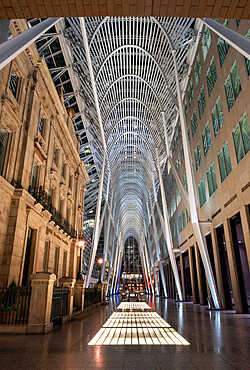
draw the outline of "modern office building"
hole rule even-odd
[[[28,2],[19,0],[0,4],[1,13],[0,30],[0,130],[0,333],[47,333],[60,321],[77,318],[62,329],[67,336],[58,338],[56,330],[50,335],[60,341],[64,360],[58,364],[55,355],[50,358],[57,366],[129,368],[166,368],[167,360],[170,368],[244,368],[249,362],[248,349],[250,292],[250,106],[250,18],[248,2],[206,1],[175,2],[162,1],[122,2],[102,1]],[[38,339],[43,363],[49,366],[47,354],[54,351],[54,342],[45,345],[44,339]],[[69,356],[73,343],[77,343],[74,351],[84,352],[84,358]],[[119,345],[119,350],[104,351],[102,345]],[[35,360],[24,357],[25,366],[32,369]],[[90,307],[96,307],[89,314],[93,320],[87,320],[84,311]],[[9,339],[5,342],[0,336],[5,352],[9,347]],[[139,346],[136,353],[128,349],[133,345]]]

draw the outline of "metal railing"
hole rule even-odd
[[[69,293],[68,288],[62,287],[54,287],[53,290],[52,302],[51,317],[51,321],[55,322],[59,322],[60,321],[62,317],[68,315],[68,295]]]
[[[28,323],[29,310],[31,293],[31,287],[25,287],[9,286],[11,287],[0,288],[0,325],[19,325]]]
[[[77,238],[77,230],[73,228],[73,226],[69,224],[69,223],[62,215],[52,204],[52,200],[50,195],[43,190],[42,186],[40,186],[38,190],[29,188],[29,192],[36,200],[36,201],[42,205],[44,209],[48,210],[51,214],[51,219],[69,235],[73,238]]]

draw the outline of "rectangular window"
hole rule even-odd
[[[248,152],[250,149],[250,131],[248,119],[246,113],[244,113],[239,122],[235,128],[233,132],[233,136],[236,155],[237,159],[237,163],[239,163]]]
[[[197,86],[200,77],[201,75],[201,70],[200,55],[198,54],[196,61],[196,62],[194,69],[194,73],[195,83]]]
[[[241,19],[235,19],[235,21],[237,29],[238,29],[239,25],[240,25]]]
[[[9,84],[9,88],[15,98],[17,98],[18,91],[19,79],[19,78],[16,74],[14,70],[12,70],[12,71]]]
[[[172,153],[173,157],[174,157],[176,150],[178,146],[179,137],[178,136],[178,129],[177,129],[174,136],[172,144]]]
[[[184,110],[185,118],[187,119],[188,112],[188,108],[186,99],[185,98],[184,105]]]
[[[179,154],[176,161],[176,169],[179,174],[181,167],[180,154]]]
[[[40,117],[38,130],[41,136],[43,136],[44,130],[44,118],[42,117]]]
[[[59,247],[56,247],[55,249],[54,264],[54,274],[57,275],[58,275],[59,259]]]
[[[221,150],[219,151],[218,156],[218,161],[220,172],[221,182],[223,182],[227,176],[231,173],[232,170],[230,157],[228,145],[228,142],[226,142]]]
[[[184,172],[183,177],[183,184],[186,191],[188,191],[187,179],[186,172]]]
[[[172,235],[173,239],[176,239],[178,235],[178,227],[177,220],[175,220],[172,226]]]
[[[203,58],[204,62],[205,62],[208,52],[209,49],[211,44],[211,35],[210,31],[208,27],[205,27],[205,28],[202,39],[202,48]]]
[[[244,58],[245,64],[246,66],[247,76],[250,76],[250,59],[249,59],[245,57]],[[250,30],[249,28],[247,35],[246,36],[249,40],[250,38]]]
[[[181,201],[181,193],[178,187],[176,190],[176,206],[177,208],[180,203]]]
[[[34,195],[37,187],[38,170],[38,166],[36,162],[34,162],[32,175],[30,188],[30,192],[33,196]]]
[[[209,68],[207,72],[206,78],[208,91],[209,96],[210,96],[212,92],[214,87],[217,80],[217,75],[216,68],[215,64],[214,57],[213,57]]]
[[[187,223],[191,222],[190,221],[190,217],[188,211],[186,209],[186,213]]]
[[[188,126],[187,130],[188,140],[190,146],[191,144],[191,140],[190,133],[190,129]]]
[[[191,118],[191,123],[192,137],[193,137],[195,133],[198,126],[197,117],[196,109],[194,109],[193,114]]]
[[[206,197],[205,184],[204,178],[203,177],[201,181],[198,185],[198,191],[199,195],[200,207],[202,207],[206,201]]]
[[[176,209],[176,205],[175,196],[174,196],[171,201],[170,204],[170,217],[172,217]]]
[[[63,258],[63,265],[62,276],[66,276],[67,259],[67,251],[64,251]]]
[[[49,242],[47,241],[45,241],[44,249],[43,264],[43,271],[46,272],[48,271],[48,267],[49,255]]]
[[[228,76],[224,85],[226,97],[227,99],[228,111],[230,111],[234,104],[241,90],[241,84],[237,66],[236,62],[235,62]]]
[[[210,166],[208,170],[207,171],[207,177],[209,192],[209,196],[210,196],[214,193],[217,188],[217,186],[216,175],[214,161]]]
[[[220,38],[219,39],[217,45],[217,46],[219,57],[221,68],[223,64],[227,54],[230,47],[230,46],[224,39]],[[224,24],[227,27],[229,27],[228,21],[226,18],[226,22],[225,20]]]
[[[194,151],[195,161],[196,165],[196,169],[197,171],[200,166],[202,161],[201,152],[200,143],[198,142],[196,147]]]
[[[186,224],[185,213],[185,209],[183,209],[178,217],[178,222],[179,232],[180,232],[185,228]]]
[[[185,162],[184,161],[184,149],[182,144],[181,149],[181,163]]]
[[[204,129],[202,133],[202,139],[204,152],[204,156],[206,155],[208,151],[211,146],[211,136],[210,132],[209,123],[207,122]]]
[[[199,116],[200,120],[206,107],[206,102],[205,95],[204,86],[202,86],[198,99],[198,104]]]
[[[9,139],[9,134],[7,130],[6,130],[4,126],[1,126],[0,135],[0,175],[4,174],[3,173],[6,156],[8,143]]]
[[[220,129],[224,122],[224,117],[222,107],[221,100],[220,96],[219,96],[214,107],[212,111],[212,119],[214,131],[216,137]]]
[[[190,82],[188,90],[188,98],[189,106],[190,108],[193,98],[194,94],[193,83],[192,79],[190,79]]]

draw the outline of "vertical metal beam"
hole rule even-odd
[[[108,274],[107,278],[106,295],[107,297],[109,287],[109,283],[112,269],[114,254],[115,246],[115,234],[112,242],[111,250],[111,254],[110,258]]]
[[[150,270],[149,258],[148,257],[146,241],[144,233],[143,232],[143,237],[142,246],[145,257],[147,268],[147,270],[150,282],[151,290],[153,296],[154,294],[154,290],[153,286],[152,281]]]
[[[39,38],[43,34],[58,22],[61,18],[49,18],[33,27],[10,39],[4,42],[0,46],[0,71],[4,67],[14,59],[22,52]]]
[[[212,19],[206,18],[201,18],[200,21],[216,34],[227,42],[240,53],[246,57],[246,58],[250,59],[250,40],[248,39],[244,36],[238,33],[218,22]]]
[[[107,259],[108,251],[109,237],[110,233],[111,217],[113,201],[113,191],[112,189],[111,200],[110,207],[108,211],[109,211],[108,216],[107,228],[105,236],[104,245],[104,261],[102,266],[101,277],[101,282],[103,282],[104,278],[105,270]]]
[[[148,282],[146,270],[145,262],[142,249],[141,240],[140,240],[138,244],[139,246],[140,253],[142,265],[142,269],[144,277],[145,285],[146,286],[147,286],[146,292],[150,293],[149,283]]]
[[[90,263],[89,269],[86,281],[86,288],[90,287],[89,286],[93,268],[99,239],[99,229],[100,223],[99,225],[100,217],[101,206],[102,196],[103,184],[104,180],[105,166],[105,151],[104,153],[103,160],[102,169],[99,188],[97,205],[95,219],[95,224],[93,234],[92,246],[91,250]]]
[[[155,272],[154,261],[152,252],[152,248],[150,240],[149,234],[146,229],[146,225],[144,220],[144,230],[146,237],[146,246],[148,246],[148,250],[150,257],[151,265],[152,271],[153,269],[154,279],[154,284],[156,292],[156,295],[160,296],[159,295],[159,290],[157,277]]]
[[[167,204],[166,200],[164,187],[162,175],[159,161],[158,150],[156,150],[157,156],[157,166],[159,175],[160,185],[161,195],[162,199],[163,213],[165,226],[165,230],[164,235],[166,242],[169,256],[174,276],[179,298],[182,302],[183,298],[182,291],[178,272],[175,255],[173,249],[174,248],[173,243],[171,230],[168,215]]]
[[[113,294],[113,290],[114,284],[117,268],[118,252],[119,252],[121,236],[121,232],[119,232],[119,236],[118,236],[116,249],[115,253],[114,264],[112,280],[111,287],[111,294]]]
[[[151,209],[151,213],[153,226],[153,233],[155,244],[156,250],[156,254],[159,268],[162,282],[164,292],[164,296],[167,297],[166,281],[162,265],[160,253],[160,249],[158,237],[157,232],[156,223],[155,219],[153,206],[152,203],[151,196],[149,196]]]
[[[219,302],[217,290],[207,249],[206,242],[202,231],[201,226],[199,219],[198,204],[196,191],[195,186],[195,182],[192,169],[190,149],[188,141],[187,129],[186,124],[182,100],[181,91],[179,80],[178,68],[176,58],[176,51],[172,50],[173,59],[174,65],[176,86],[178,99],[180,120],[181,124],[182,139],[183,143],[184,155],[187,178],[188,189],[190,204],[190,214],[191,220],[193,227],[194,233],[200,250],[201,256],[206,274],[213,300],[216,308],[219,308]]]

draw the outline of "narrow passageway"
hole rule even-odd
[[[1,369],[93,369],[97,368],[108,369],[177,369],[185,368],[190,369],[247,369],[250,361],[249,342],[249,336],[250,322],[246,315],[236,315],[228,311],[209,311],[204,307],[187,303],[178,303],[172,300],[157,299],[149,299],[146,303],[151,307],[146,311],[121,311],[117,309],[119,302],[111,298],[109,305],[93,310],[81,320],[74,320],[63,326],[58,326],[50,333],[44,336],[36,335],[21,335],[17,336],[5,335],[0,337],[0,347]],[[151,315],[154,320],[156,315],[163,324],[165,322],[182,337],[191,344],[189,345],[178,344],[170,345],[154,344],[138,345],[88,345],[102,327],[108,326],[114,316],[123,314],[128,316]],[[146,320],[144,327],[148,328],[150,320]]]

